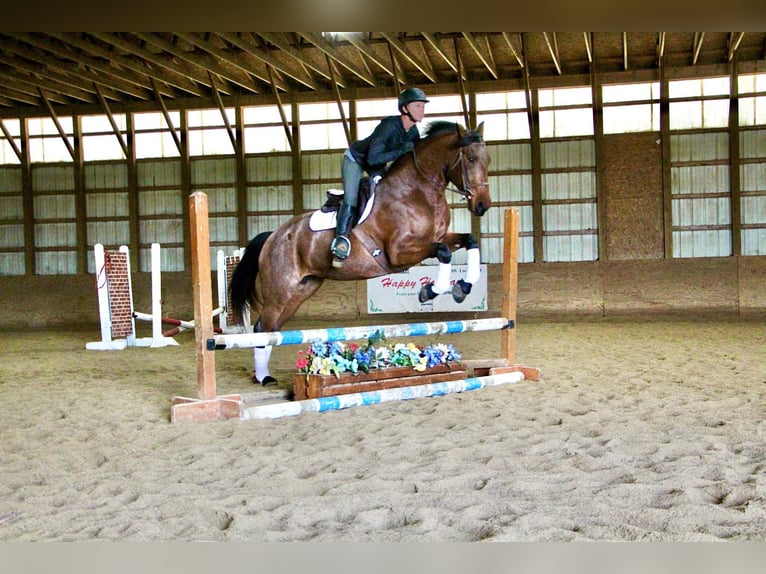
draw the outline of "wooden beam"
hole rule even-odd
[[[320,89],[317,83],[308,73],[302,74],[298,74],[287,66],[283,64],[263,50],[253,45],[251,41],[246,40],[245,37],[232,32],[218,32],[217,34],[232,45],[235,46],[244,52],[277,70],[305,86],[314,90]],[[285,89],[284,85],[279,88]]]
[[[42,89],[38,88],[40,97],[44,104],[56,127],[59,134],[71,156],[75,162],[77,159],[74,148],[67,135],[60,123],[59,119],[45,93]]]
[[[148,43],[160,48],[166,52],[189,63],[195,68],[201,70],[205,75],[209,69],[221,77],[237,85],[246,90],[257,93],[248,74],[228,63],[199,53],[192,54],[182,49],[176,44],[168,41],[155,34],[139,32],[131,33]],[[224,89],[228,94],[232,91]]]
[[[280,116],[291,151],[294,150],[294,143],[289,123],[287,119],[279,93],[273,82],[270,82]],[[273,74],[272,67],[267,64],[267,71],[270,76]]]
[[[745,33],[746,32],[740,32],[738,33],[730,33],[729,40],[728,57],[727,61],[731,62],[736,52]]]
[[[457,75],[462,108],[464,117],[465,126],[470,129],[469,116],[469,112],[465,87],[463,80],[463,67],[462,62],[457,45],[457,37],[453,38],[459,71]]]
[[[152,85],[154,90],[157,101],[160,106],[163,116],[170,130],[173,139],[181,156],[184,157],[184,152],[182,143],[174,126],[168,110],[154,79],[155,78],[151,78]]]
[[[129,151],[127,145],[110,109],[98,85],[94,83],[99,102],[104,110],[116,137],[127,159],[129,156]]]
[[[521,35],[522,55],[524,59],[524,69],[525,91],[530,131],[532,194],[533,203],[532,207],[533,213],[533,256],[535,262],[543,262],[544,258],[543,247],[543,222],[542,189],[541,147],[539,125],[539,110],[537,100],[532,89],[527,58],[525,36],[523,32]]]
[[[543,35],[548,48],[550,54],[552,58],[557,71],[560,76],[562,73],[561,64],[560,64],[558,48],[556,34],[555,32],[551,33],[551,37],[550,38],[547,32],[543,32]]]
[[[705,32],[694,32],[694,51],[692,61],[692,65],[696,65],[698,60],[699,55],[705,35]]]
[[[296,32],[302,37],[326,55],[330,56],[332,59],[362,80],[374,88],[377,84],[374,78],[368,73],[360,69],[346,58],[339,54],[333,45],[325,39],[319,33],[313,32]],[[377,56],[374,61],[380,65]]]
[[[583,35],[588,59],[589,63],[593,63],[592,45],[591,33],[583,32]]]
[[[111,54],[111,58],[125,68],[130,69],[141,75],[142,78],[148,77],[198,97],[206,97],[206,91],[198,84],[204,84],[204,74],[192,68],[185,63],[156,54],[116,34],[90,32],[89,34],[105,43],[135,55],[139,60],[139,64],[126,57],[120,57],[107,50],[97,49],[97,53],[105,52]]]
[[[347,144],[350,146],[352,142],[349,126],[343,107],[342,99],[337,84],[334,80],[333,85],[336,101],[347,141]],[[332,76],[334,77],[333,63],[326,54],[327,64]]]
[[[397,64],[393,48],[389,43],[388,46],[388,50],[392,65],[392,68],[394,72],[394,78],[393,91],[395,95],[399,88],[407,83],[406,78],[402,71],[400,77],[400,68]]]
[[[628,49],[627,36],[627,32],[622,32],[623,59],[624,70],[628,71]]]
[[[22,152],[16,142],[14,138],[10,133],[2,118],[0,118],[0,131],[1,131],[17,157],[22,164],[23,162],[23,157]]]
[[[233,130],[226,112],[226,109],[224,105],[219,92],[216,86],[212,72],[208,71],[209,78],[212,90],[213,96],[223,120],[229,137],[232,144],[232,149],[236,154],[237,148],[237,142],[236,135]]]
[[[13,72],[0,72],[0,78],[6,79],[4,83],[9,84],[15,89],[19,91],[33,96],[37,94],[37,87],[45,89],[49,94],[53,93],[63,97],[61,102],[68,104],[70,99],[72,99],[91,104],[96,102],[95,96],[92,91],[88,92],[79,88],[73,88],[67,85],[54,80],[41,78],[34,74],[27,74],[23,71],[18,69]]]
[[[502,35],[506,42],[513,55],[521,68],[524,68],[524,61],[514,45],[511,36],[510,32],[502,32]]]
[[[256,32],[260,37],[272,44],[285,54],[293,58],[302,66],[318,74],[327,80],[331,80],[330,74],[320,66],[304,57],[304,55],[300,50],[296,48],[285,39],[280,37],[276,33]]]
[[[208,41],[202,38],[196,33],[177,32],[176,35],[191,44],[207,52],[213,56],[219,61],[231,65],[233,69],[240,69],[245,75],[245,77],[253,76],[265,83],[268,83],[267,73],[261,68],[262,62],[254,62],[252,56],[246,53],[247,62],[228,51],[219,48]],[[249,90],[258,94],[258,90],[251,80]],[[280,82],[279,89],[286,90],[285,86]]]
[[[657,62],[659,67],[661,60],[662,62],[664,58],[665,44],[666,32],[661,32],[658,34],[657,57]]]
[[[490,58],[483,54],[471,32],[462,32],[462,36],[463,36],[493,77],[494,79],[498,79],[499,77],[496,67]]]
[[[389,45],[395,49],[433,83],[437,81],[436,75],[433,69],[428,64],[424,64],[417,59],[411,52],[404,43],[404,42],[391,33],[381,32],[382,36],[388,40]]]
[[[420,32],[423,37],[436,52],[447,64],[454,72],[459,72],[459,66],[455,63],[452,60],[447,53],[443,50],[439,41],[433,34],[425,32]]]

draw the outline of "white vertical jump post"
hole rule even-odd
[[[247,333],[214,335],[210,310],[212,303],[207,196],[200,191],[190,195],[191,243],[192,272],[196,329],[197,398],[174,397],[171,402],[171,422],[191,421],[196,422],[234,418],[242,420],[288,416],[308,412],[318,412],[368,404],[466,391],[525,380],[540,380],[540,369],[515,364],[516,291],[517,279],[519,218],[517,209],[506,209],[504,221],[503,295],[502,306],[504,318],[398,325],[324,329],[260,333]],[[419,385],[265,405],[246,407],[238,394],[217,396],[214,350],[228,348],[247,348],[272,344],[276,345],[326,341],[351,340],[368,337],[371,332],[384,331],[387,336],[409,336],[433,333],[456,333],[502,329],[501,357],[497,359],[465,361],[466,366],[473,369],[474,376],[463,380]]]
[[[129,252],[128,247],[123,244],[118,251],[105,251],[102,244],[94,244],[94,255],[101,334],[101,341],[86,343],[86,350],[119,350],[132,346],[162,347],[178,344],[175,340],[162,334],[161,300],[161,270],[160,247],[159,243],[153,243],[151,247],[152,315],[147,315],[134,310]],[[152,337],[136,338],[135,318],[152,322]]]

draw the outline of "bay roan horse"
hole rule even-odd
[[[249,244],[233,273],[230,285],[232,313],[240,319],[249,304],[252,317],[258,317],[254,326],[255,332],[280,331],[302,304],[316,292],[325,280],[361,280],[401,271],[435,256],[440,264],[436,282],[422,288],[419,297],[422,303],[450,290],[450,268],[452,252],[460,248],[468,249],[466,277],[451,287],[455,301],[462,302],[479,276],[480,265],[478,243],[472,234],[449,232],[450,212],[446,196],[448,184],[454,185],[467,202],[467,207],[474,215],[482,216],[491,206],[488,177],[489,156],[483,137],[483,123],[475,130],[468,130],[455,123],[439,121],[430,124],[413,151],[399,158],[375,188],[373,208],[365,220],[354,227],[351,234],[352,252],[341,268],[333,267],[330,247],[335,230],[312,231],[309,226],[310,213],[295,216],[274,231],[259,234]],[[256,373],[254,380],[262,383],[275,381],[268,373],[268,353],[261,353],[261,368],[257,348],[255,353]]]

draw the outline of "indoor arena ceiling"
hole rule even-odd
[[[156,105],[178,99],[203,98],[220,102],[230,97],[264,96],[278,102],[295,94],[312,93],[330,98],[344,97],[345,90],[394,95],[401,87],[415,85],[428,90],[429,85],[450,84],[462,90],[466,82],[514,80],[589,74],[592,62],[597,73],[656,70],[662,65],[668,68],[764,60],[766,56],[766,32],[593,32],[421,32],[417,33],[223,32],[81,32],[43,33],[0,33],[0,115],[25,114],[59,105],[110,107]]]

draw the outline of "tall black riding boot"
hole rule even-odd
[[[351,252],[351,244],[349,238],[353,213],[353,207],[344,201],[341,205],[337,214],[336,236],[331,245],[331,252],[333,256],[333,267],[341,267]]]

